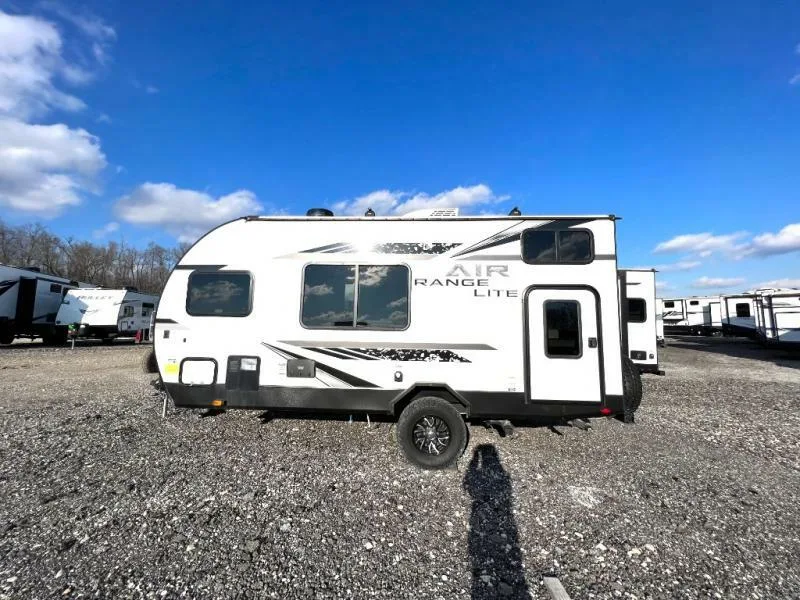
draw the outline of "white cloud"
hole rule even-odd
[[[147,85],[145,88],[146,93],[149,94],[155,94],[159,93],[159,88],[153,85]]]
[[[109,235],[118,231],[120,226],[119,223],[113,221],[106,224],[102,227],[93,231],[93,237],[96,239],[102,239]]]
[[[321,296],[333,294],[334,290],[332,286],[323,283],[323,284],[314,285],[314,286],[305,285],[304,290],[304,294],[307,296]]]
[[[782,278],[759,283],[756,287],[757,289],[764,288],[800,288],[800,279],[786,278]]]
[[[63,76],[68,82],[76,80],[78,69],[66,64],[61,57],[62,40],[54,24],[35,17],[9,14],[0,10],[0,115],[11,116],[22,119],[43,115],[53,109],[77,112],[86,106],[80,99],[57,89],[52,81],[56,75]]]
[[[790,78],[789,83],[791,85],[795,85],[800,83],[800,73],[794,75],[794,76]]]
[[[106,166],[106,158],[100,148],[99,139],[82,129],[72,129],[63,124],[47,125],[33,125],[14,119],[0,118],[0,205],[20,211],[35,213],[44,216],[54,216],[66,207],[78,205],[81,201],[79,191],[96,191],[93,181],[94,176]]]
[[[743,278],[725,278],[719,277],[715,278],[704,276],[693,281],[690,287],[703,289],[722,288],[729,288],[743,284],[746,280]]]
[[[507,196],[497,197],[488,185],[479,184],[474,186],[466,187],[460,186],[437,194],[432,196],[426,193],[412,193],[400,191],[378,190],[356,198],[339,202],[333,206],[335,212],[350,215],[356,215],[363,214],[368,208],[372,208],[378,216],[387,215],[401,215],[416,210],[431,208],[450,208],[454,207],[468,209],[483,205],[492,204],[507,199]]]
[[[672,289],[674,289],[674,286],[668,282],[664,281],[656,281],[655,285],[657,290],[661,290],[664,291]]]
[[[38,17],[10,14],[0,10],[0,206],[45,217],[55,216],[68,207],[80,204],[82,193],[97,191],[95,177],[107,164],[97,137],[82,129],[74,129],[62,124],[31,124],[28,120],[42,118],[54,110],[78,111],[86,107],[82,100],[59,89],[55,82],[77,85],[87,84],[94,74],[84,66],[66,61],[63,55],[63,41],[58,29],[53,23]],[[110,33],[96,33],[108,39]]]
[[[776,233],[772,233],[768,232],[755,236],[752,241],[743,252],[744,255],[753,255],[764,256],[789,253],[800,250],[800,223],[794,223],[786,226]]]
[[[112,120],[110,116],[104,113],[102,113],[96,118],[96,122],[100,123],[111,124]]]
[[[715,252],[733,252],[739,247],[738,241],[747,235],[746,231],[723,235],[714,235],[706,231],[705,233],[680,235],[657,245],[653,251],[655,253],[668,253],[681,252],[695,254],[706,257]]]
[[[126,222],[138,225],[160,226],[183,241],[192,241],[215,226],[243,215],[256,214],[263,210],[254,193],[247,190],[239,190],[227,195],[215,198],[206,193],[193,190],[179,188],[169,183],[152,183],[148,182],[137,187],[131,194],[122,197],[115,203],[115,212],[120,219]]]

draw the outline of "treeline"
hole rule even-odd
[[[134,286],[143,292],[160,293],[174,264],[178,261],[188,248],[189,244],[181,244],[173,248],[166,248],[152,242],[144,250],[113,241],[104,245],[68,238],[61,238],[40,225],[9,226],[0,221],[0,263],[24,268],[37,267],[43,272],[58,276],[106,287]]]

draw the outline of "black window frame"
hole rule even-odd
[[[243,318],[252,314],[253,307],[254,279],[252,272],[244,270],[204,270],[201,269],[192,271],[187,279],[185,307],[186,312],[189,316],[196,317],[238,318]],[[198,313],[194,313],[189,310],[190,306],[190,292],[192,278],[196,275],[247,275],[249,279],[248,302],[248,311],[244,314],[226,315],[220,314]]]
[[[555,230],[547,230],[535,227],[532,227],[524,230],[520,236],[520,254],[524,263],[532,265],[553,265],[557,264],[568,265],[584,265],[592,263],[595,259],[595,253],[594,238],[592,230],[585,228],[567,228]],[[530,232],[543,232],[554,233],[555,239],[555,259],[538,261],[526,258],[524,250],[525,244],[525,236]],[[584,232],[588,234],[590,247],[590,255],[588,259],[584,260],[561,260],[559,256],[560,243],[560,233],[569,233],[573,232]]]
[[[750,308],[750,302],[740,302],[735,304],[736,318],[747,318],[752,317],[752,312]],[[746,309],[747,315],[740,315],[739,307],[743,305]]]
[[[565,298],[563,299],[551,299],[545,300],[542,306],[543,317],[544,349],[545,356],[550,359],[581,359],[583,355],[582,322],[581,302],[573,299]],[[548,350],[548,329],[547,308],[548,304],[556,303],[557,302],[567,302],[575,304],[577,308],[578,336],[578,354],[572,355],[564,355],[550,354]]]
[[[627,298],[628,302],[628,323],[647,323],[647,303],[644,298],[632,297]],[[642,314],[643,318],[640,320],[631,318],[632,313],[630,307],[630,303],[633,301],[641,302],[643,307]]]
[[[340,263],[333,263],[311,262],[303,266],[301,282],[298,320],[302,328],[309,330],[361,331],[405,331],[411,326],[411,304],[412,276],[410,266],[406,263],[386,263],[380,264],[356,262]],[[353,325],[348,326],[344,325],[336,326],[320,326],[306,325],[303,319],[303,313],[305,294],[306,269],[311,266],[352,267],[354,271]],[[360,267],[402,267],[406,269],[407,275],[406,281],[407,285],[407,295],[406,310],[408,318],[404,327],[357,326]]]

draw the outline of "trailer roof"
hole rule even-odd
[[[489,221],[496,220],[509,221],[542,220],[618,220],[622,218],[611,214],[606,215],[481,215],[459,216],[436,216],[416,217],[394,216],[305,216],[268,215],[260,216],[254,215],[241,218],[247,221],[402,221],[471,221],[480,220]]]

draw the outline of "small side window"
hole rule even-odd
[[[674,308],[675,306],[675,305],[674,301],[667,301],[663,303],[664,308]]]
[[[50,287],[50,292],[53,293],[61,293],[62,289],[62,286],[58,284],[51,284]]]
[[[750,303],[737,303],[735,307],[736,309],[736,316],[740,318],[745,318],[751,316],[750,307]]]
[[[580,312],[578,301],[558,300],[556,301],[546,301],[544,305],[545,315],[545,355],[552,358],[573,358],[580,357],[582,352],[581,343]]]
[[[250,273],[218,271],[220,272],[194,272],[190,275],[188,283],[186,309],[187,313],[192,316],[216,316],[239,317],[250,315],[251,309],[251,288],[252,282]]]
[[[644,299],[636,298],[630,298],[628,301],[628,321],[632,323],[644,323],[646,320],[646,302]]]
[[[582,230],[566,230],[558,232],[558,262],[586,263],[592,261],[592,245],[590,232]]]
[[[522,256],[525,263],[552,263],[556,262],[556,231],[542,231],[535,229],[528,229],[522,233]]]
[[[522,242],[522,257],[524,262],[531,264],[575,263],[580,264],[591,262],[593,258],[593,249],[591,232],[587,230],[572,230],[550,231],[533,228],[524,231],[521,238]]]
[[[688,303],[692,306],[694,306],[699,305],[699,301],[695,300],[692,300]]]
[[[128,305],[123,308],[123,317],[128,318],[128,317],[132,317],[134,313],[134,309],[133,306]]]

